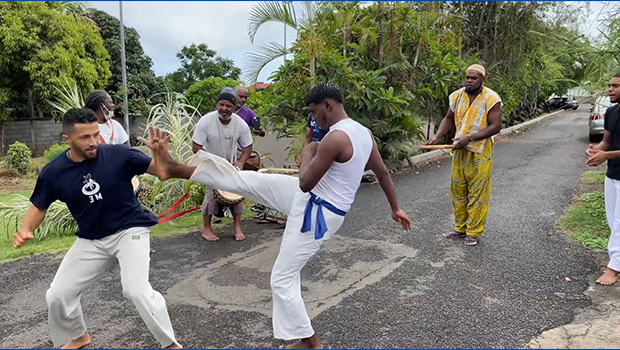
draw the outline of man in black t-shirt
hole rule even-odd
[[[618,73],[609,82],[608,94],[610,98],[610,102],[617,104],[608,108],[605,114],[604,121],[604,140],[595,147],[590,145],[586,153],[588,157],[587,165],[592,166],[597,166],[606,161],[608,162],[605,183],[605,204],[606,214],[611,233],[608,244],[609,263],[605,272],[596,282],[603,285],[612,285],[616,282],[620,273],[620,108],[617,103],[620,102],[620,73]]]
[[[158,223],[157,219],[143,210],[135,197],[131,181],[134,176],[147,173],[157,176],[157,169],[149,156],[126,145],[98,145],[99,132],[97,118],[91,109],[70,109],[63,117],[63,137],[70,147],[68,151],[62,153],[45,166],[41,172],[30,200],[32,204],[27,211],[21,228],[13,237],[14,248],[20,248],[33,237],[33,233],[43,220],[50,205],[58,199],[66,204],[78,225],[76,241],[64,258],[46,294],[49,323],[54,347],[80,348],[90,343],[91,338],[86,328],[80,304],[81,292],[93,285],[117,260],[120,266],[121,280],[124,296],[133,302],[147,327],[164,348],[178,348],[163,296],[152,288],[149,282],[150,227]]]

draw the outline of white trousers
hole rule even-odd
[[[111,268],[117,260],[120,266],[121,280],[124,296],[132,301],[149,330],[164,347],[176,342],[174,334],[164,298],[159,292],[153,290],[149,282],[150,242],[150,229],[141,227],[137,227],[121,231],[113,235],[97,240],[89,240],[78,237],[64,258],[46,295],[49,313],[48,317],[53,343],[56,348],[82,335],[87,331],[80,303],[82,292],[94,284],[102,274]]]
[[[224,159],[200,150],[192,163],[197,167],[190,180],[244,196],[268,207],[273,208],[288,216],[279,253],[271,273],[271,284],[273,300],[273,324],[274,336],[279,339],[289,340],[307,338],[313,336],[314,332],[302,298],[300,274],[302,269],[308,261],[321,247],[342,225],[344,218],[323,207],[323,211],[328,230],[322,239],[316,240],[314,235],[317,206],[313,205],[311,231],[303,233],[300,232],[303,220],[305,207],[310,197],[308,193],[300,191],[298,178],[280,174],[268,174],[251,171],[238,171]]]
[[[608,244],[608,252],[610,260],[608,266],[611,270],[620,271],[620,181],[611,179],[607,177],[605,179],[605,204],[606,214],[611,233]]]

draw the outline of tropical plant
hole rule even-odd
[[[148,133],[151,126],[159,128],[170,135],[170,154],[174,159],[183,164],[189,164],[194,155],[192,149],[192,138],[196,122],[200,115],[198,110],[189,104],[185,96],[179,93],[169,91],[162,96],[166,101],[152,107],[148,118],[144,137],[148,139]],[[164,211],[170,207],[196,184],[190,181],[182,179],[174,179],[163,182],[152,176],[147,174],[140,177],[140,181],[146,195],[139,196],[142,206],[156,213]],[[192,201],[182,203],[180,208],[183,209],[196,204]]]
[[[56,93],[56,100],[54,101],[47,100],[47,103],[54,108],[54,119],[59,120],[68,110],[76,108],[81,108],[85,106],[84,98],[82,93],[75,82],[66,81],[60,84],[60,87],[54,86]]]
[[[77,224],[67,206],[63,202],[54,201],[47,210],[45,218],[37,230],[33,234],[40,239],[49,235],[64,236],[74,235],[77,230]],[[8,239],[18,224],[22,220],[31,204],[28,198],[22,195],[15,194],[12,195],[9,203],[0,203],[0,222],[4,222],[7,226],[5,230]]]
[[[248,33],[252,44],[258,31],[263,24],[271,22],[281,23],[297,32],[298,39],[296,44],[309,58],[308,68],[312,87],[315,81],[315,73],[316,57],[325,48],[325,39],[318,30],[318,26],[323,20],[325,12],[312,1],[302,1],[303,12],[298,16],[292,1],[262,1],[255,4],[250,13],[250,22],[248,26]],[[272,61],[294,51],[276,42],[271,42],[260,46],[246,54],[248,61],[243,79],[250,84],[255,84],[263,68]]]

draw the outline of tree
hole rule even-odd
[[[210,77],[206,79],[195,83],[190,86],[185,94],[185,96],[191,105],[195,107],[201,114],[205,114],[215,109],[218,96],[224,87],[229,87],[233,88],[238,85],[242,85],[240,81],[233,79],[223,79],[219,77]]]
[[[126,65],[129,111],[140,111],[143,115],[148,116],[148,107],[145,102],[150,96],[163,91],[163,87],[158,82],[152,69],[153,63],[152,59],[145,54],[140,42],[140,36],[134,28],[125,27],[125,41]],[[88,15],[96,24],[103,39],[104,45],[109,54],[110,69],[112,74],[105,89],[113,96],[122,92],[122,75],[120,29],[120,21],[115,17],[110,15],[103,11],[92,9]],[[116,98],[117,111],[122,114],[122,98]]]
[[[24,114],[33,118],[37,115],[42,118],[46,104],[41,104],[42,100],[52,97],[55,93],[54,87],[66,80],[74,81],[83,90],[104,87],[111,74],[108,61],[109,56],[95,26],[90,22],[65,13],[60,3],[52,2],[16,2],[2,1],[0,5],[0,89],[2,97],[8,97],[7,105],[15,110],[15,114]]]
[[[258,31],[263,24],[271,22],[279,22],[297,31],[298,39],[296,44],[298,51],[303,50],[309,57],[309,71],[312,87],[315,81],[316,57],[325,47],[325,39],[318,30],[319,24],[323,23],[323,19],[328,11],[321,11],[322,8],[310,1],[303,1],[304,10],[299,18],[291,1],[260,1],[252,8],[250,14],[250,22],[248,26],[248,33],[252,44]],[[251,84],[255,84],[263,68],[272,61],[289,53],[294,52],[292,48],[288,49],[276,42],[261,45],[247,55],[249,63],[247,65],[244,80]]]
[[[189,47],[184,46],[176,56],[181,62],[181,67],[176,71],[165,76],[166,83],[173,91],[182,92],[186,91],[189,86],[199,81],[212,77],[219,77],[223,79],[238,79],[241,72],[240,68],[234,66],[233,60],[218,56],[216,51],[208,48],[207,44],[202,43],[198,45],[192,43]]]

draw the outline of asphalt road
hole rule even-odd
[[[583,106],[579,111],[564,112],[519,135],[498,141],[495,149],[492,196],[487,228],[477,247],[466,247],[459,241],[447,241],[440,236],[451,229],[453,219],[449,194],[449,158],[394,177],[401,205],[414,221],[412,232],[404,232],[391,221],[387,203],[378,185],[364,184],[336,239],[303,270],[302,284],[314,326],[326,346],[332,348],[480,348],[519,348],[541,332],[570,322],[577,310],[591,304],[584,294],[590,277],[599,271],[594,257],[585,249],[571,242],[554,230],[554,223],[570,202],[580,175],[586,169],[583,153],[587,145],[587,115]],[[177,338],[185,348],[275,347],[283,343],[272,339],[269,292],[269,271],[279,244],[281,228],[244,222],[244,231],[249,239],[240,243],[227,236],[217,243],[206,243],[197,233],[153,241],[154,252],[151,262],[151,285],[165,295]],[[61,255],[42,255],[0,265],[0,347],[34,348],[51,346],[44,295],[60,262]],[[123,298],[117,267],[82,296],[83,309],[93,338],[92,348],[123,348],[158,347],[131,303]]]

